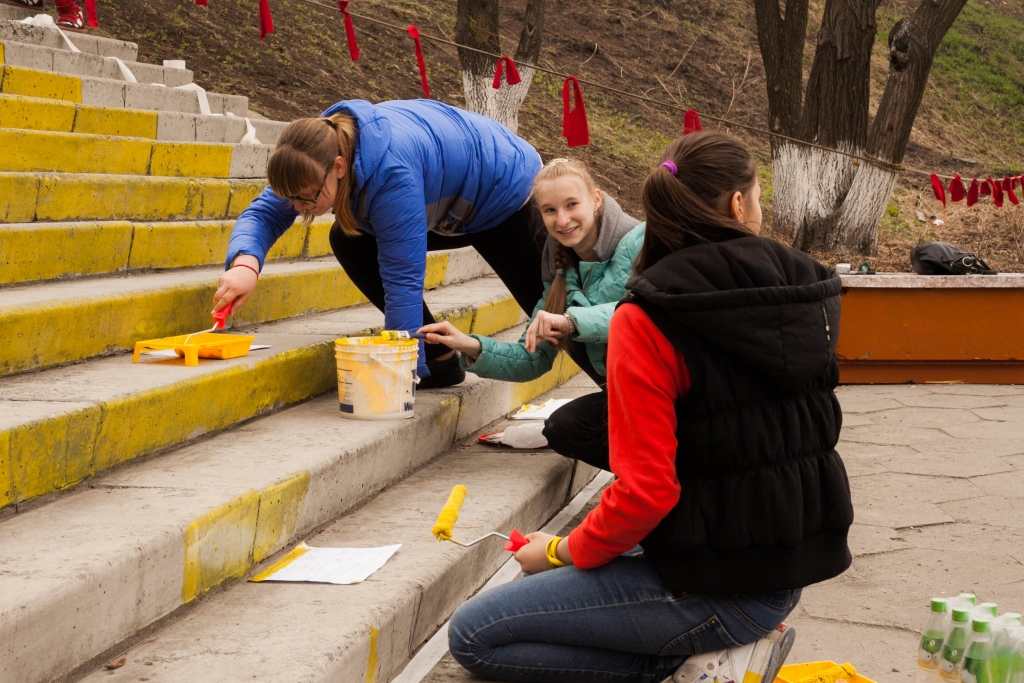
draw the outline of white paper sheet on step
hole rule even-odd
[[[514,420],[541,420],[549,418],[554,411],[570,402],[572,399],[550,399],[539,405],[524,404],[518,412],[510,417]]]
[[[340,585],[348,585],[361,583],[381,568],[401,548],[400,544],[371,548],[333,548],[309,547],[303,542],[270,569],[254,577],[250,581],[301,582],[324,583]]]

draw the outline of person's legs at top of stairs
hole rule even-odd
[[[385,307],[385,298],[383,284],[379,269],[376,237],[367,233],[352,236],[344,235],[337,220],[329,233],[329,239],[334,255],[349,277],[364,296],[379,310],[383,312]],[[464,380],[465,374],[459,364],[458,357],[442,344],[425,344],[425,355],[430,377],[422,378],[419,387],[424,389],[455,385]],[[423,307],[423,324],[432,324],[435,320],[425,301]],[[453,242],[451,248],[466,245]],[[431,248],[428,242],[428,250],[437,250],[442,247]]]

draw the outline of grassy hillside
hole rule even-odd
[[[319,6],[300,0],[271,0],[277,32],[259,43],[255,0],[212,0],[209,9],[196,7],[191,0],[167,0],[159,4],[133,0],[109,0],[101,19],[108,34],[138,42],[143,59],[184,58],[204,88],[250,96],[252,109],[279,120],[315,114],[338,99],[355,98],[375,100],[421,97],[411,41],[403,32],[356,21],[362,56],[357,64],[350,61],[336,4],[326,0]],[[591,0],[548,0],[541,64],[614,87],[754,125],[765,126],[767,109],[763,71],[755,38],[752,4],[743,0]],[[940,171],[984,176],[1022,169],[1024,149],[1024,8],[999,0],[971,0],[939,50],[905,164]],[[880,255],[870,261],[881,270],[907,270],[909,247],[923,239],[945,239],[981,253],[995,268],[1024,271],[1024,253],[1019,244],[1024,226],[1024,208],[953,207],[940,227],[930,221],[942,214],[924,177],[907,175],[900,181],[880,229]],[[585,88],[593,144],[570,153],[587,161],[604,187],[620,198],[627,209],[638,212],[638,188],[665,144],[680,131],[680,112]],[[520,132],[546,157],[567,155],[561,129],[560,80],[539,73],[521,115]],[[352,10],[403,25],[416,23],[423,33],[453,36],[456,0],[370,0],[354,2]],[[457,105],[462,104],[461,81],[455,49],[424,41],[433,97]],[[896,19],[913,10],[913,2],[891,0],[881,6],[873,83],[875,106],[884,86],[886,71],[885,35]],[[513,52],[526,0],[503,0],[502,11],[503,51]],[[770,167],[766,140],[737,131],[761,160],[770,218]],[[808,69],[824,0],[812,0],[806,57]],[[855,258],[839,254],[815,254],[827,263]],[[918,210],[930,220],[917,221]]]

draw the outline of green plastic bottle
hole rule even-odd
[[[993,637],[994,657],[992,667],[993,683],[1008,683],[1014,652],[1020,640],[1019,632],[1022,622],[1021,615],[1017,613],[1007,613],[1000,616],[993,625],[994,629]]]
[[[952,616],[952,627],[943,647],[941,658],[939,664],[940,674],[945,683],[961,683],[960,669],[962,665],[964,654],[970,639],[970,613],[968,609],[954,609]]]
[[[990,619],[996,619],[998,612],[998,607],[996,603],[990,602],[986,602],[978,605],[972,610],[975,618],[982,617]]]
[[[932,598],[930,612],[922,633],[919,651],[917,683],[937,683],[939,659],[945,637],[949,609],[948,600],[943,598]]]
[[[971,593],[962,593],[957,597],[971,608],[977,604],[977,599],[975,594]]]
[[[977,618],[972,621],[972,636],[965,655],[961,673],[962,683],[993,683],[992,669],[993,649],[990,618]]]

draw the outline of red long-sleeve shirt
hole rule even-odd
[[[610,323],[607,360],[610,466],[617,478],[603,494],[599,504],[569,536],[567,542],[574,564],[583,570],[601,566],[636,546],[676,506],[681,492],[675,465],[677,448],[675,403],[690,389],[690,377],[681,355],[638,305],[625,305],[616,310]]]

